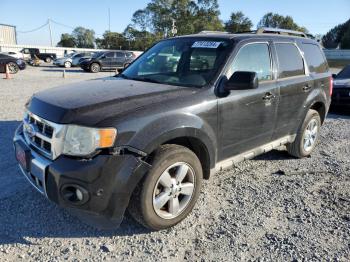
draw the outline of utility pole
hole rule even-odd
[[[172,19],[172,28],[171,33],[172,31],[172,36],[176,36],[177,32],[177,28],[175,24],[176,22],[176,20],[174,19]]]
[[[50,39],[51,47],[53,46],[52,37],[52,36],[51,21],[49,17],[48,22],[50,35]]]
[[[110,8],[108,8],[108,12],[109,26],[109,32],[111,30],[110,25]]]

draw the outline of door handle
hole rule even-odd
[[[311,89],[311,85],[308,84],[304,86],[303,89],[305,91],[309,91]]]
[[[266,95],[263,96],[263,100],[270,100],[276,97],[272,94],[273,93],[268,92],[264,94]]]

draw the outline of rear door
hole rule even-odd
[[[113,68],[113,66],[115,63],[115,52],[107,52],[106,54],[105,52],[104,58],[101,59],[101,63],[103,68]]]
[[[259,86],[257,89],[245,90],[232,90],[229,95],[218,100],[219,116],[219,122],[221,133],[221,141],[219,161],[244,152],[271,141],[272,136],[275,123],[278,98],[278,90],[273,71],[273,65],[271,51],[271,43],[267,41],[265,42],[249,42],[243,43],[236,47],[237,52],[227,74],[228,79],[235,71],[250,71],[257,72],[259,79]]]
[[[118,68],[123,68],[124,66],[126,56],[124,52],[117,52],[116,55],[116,62],[115,67]]]
[[[303,117],[300,113],[304,111],[303,107],[308,95],[312,90],[314,86],[314,82],[308,71],[303,54],[295,42],[289,41],[291,42],[274,42],[274,47],[276,54],[278,66],[278,77],[277,84],[280,90],[280,99],[278,107],[275,131],[273,138],[276,139],[280,138],[289,134],[295,134],[301,122]]]

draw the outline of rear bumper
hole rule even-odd
[[[350,107],[350,88],[334,88],[333,91],[331,104],[334,106],[345,106]]]
[[[110,229],[119,226],[123,219],[124,213],[128,205],[130,197],[135,187],[149,168],[149,165],[131,155],[99,155],[90,160],[85,160],[77,159],[61,156],[53,161],[49,160],[37,153],[25,143],[20,125],[15,134],[14,141],[15,145],[19,144],[30,152],[29,167],[27,171],[20,167],[27,180],[41,193],[53,202],[66,209],[86,223],[98,228],[105,229]],[[84,192],[83,197],[83,201],[75,202],[68,201],[64,193],[64,189],[71,186],[75,188],[80,188]]]

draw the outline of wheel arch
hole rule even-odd
[[[210,138],[202,131],[196,129],[190,128],[183,128],[180,130],[173,130],[165,134],[160,137],[158,137],[156,141],[152,141],[147,147],[146,151],[149,152],[148,157],[148,161],[151,161],[156,151],[161,145],[168,144],[174,144],[186,147],[195,153],[201,163],[203,171],[203,179],[210,179],[210,173],[211,169],[215,166],[216,153],[215,148]]]
[[[321,124],[323,124],[326,117],[326,115],[327,111],[326,106],[323,102],[319,101],[315,102],[310,106],[310,109],[312,109],[318,112],[320,116],[321,120]]]

